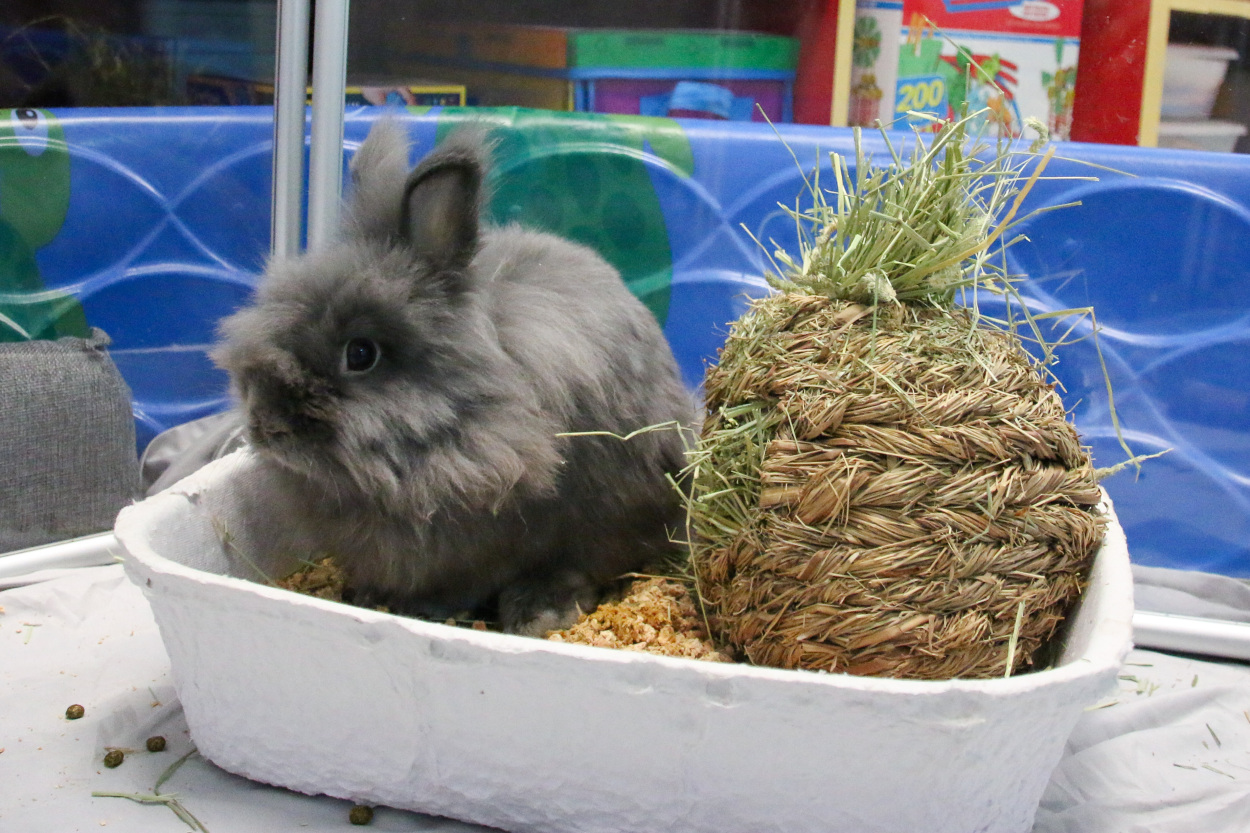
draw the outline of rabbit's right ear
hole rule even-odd
[[[407,178],[401,210],[400,235],[405,244],[437,271],[460,270],[468,265],[478,249],[482,186],[488,153],[482,134],[477,131],[462,130],[429,155]]]

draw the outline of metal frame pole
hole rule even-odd
[[[99,566],[116,563],[121,550],[120,545],[111,531],[0,554],[0,589],[29,583],[22,578],[44,570]]]
[[[1250,660],[1250,623],[1246,623],[1143,611],[1136,611],[1133,618],[1134,642],[1138,647],[1198,654],[1206,656],[1244,660]]]
[[[313,93],[309,179],[308,248],[314,250],[324,247],[337,231],[342,188],[343,123],[349,6],[348,0],[318,0],[315,12],[315,39],[313,51]]]
[[[274,128],[271,238],[271,255],[276,258],[297,254],[301,247],[305,120],[310,0],[278,0],[274,96]]]

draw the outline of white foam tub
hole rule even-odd
[[[1166,51],[1161,108],[1161,117],[1167,119],[1204,119],[1210,116],[1220,87],[1225,77],[1229,63],[1238,59],[1238,52],[1228,47],[1173,43],[1168,43]]]
[[[1123,535],[1113,519],[1057,668],[993,681],[912,682],[706,663],[564,644],[421,622],[289,593],[239,578],[254,572],[233,549],[249,550],[263,563],[268,529],[281,520],[264,515],[265,477],[246,450],[213,463],[173,489],[122,511],[116,527],[129,576],[146,591],[162,634],[194,741],[207,759],[236,774],[297,790],[442,815],[511,830],[551,833],[836,831],[914,833],[1027,832],[1052,768],[1083,709],[1111,690],[1131,637],[1131,574]]]
[[[1160,148],[1177,148],[1218,152],[1234,152],[1237,141],[1247,133],[1247,126],[1239,123],[1215,120],[1176,121],[1172,120],[1161,120],[1159,124],[1157,143]]]

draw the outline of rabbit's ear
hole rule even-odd
[[[479,234],[479,218],[486,149],[478,137],[455,135],[423,161],[408,177],[401,208],[400,233],[402,239],[413,251],[437,270],[461,269],[468,265],[477,250]]]
[[[384,117],[375,123],[353,159],[351,166],[353,190],[344,219],[346,235],[386,241],[392,240],[399,222],[400,206],[403,198],[405,178],[409,170],[409,144],[406,128],[394,118]]]

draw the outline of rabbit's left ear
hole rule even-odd
[[[400,236],[414,252],[438,271],[464,269],[477,251],[479,234],[479,219],[485,150],[479,141],[469,138],[458,142],[454,137],[446,146],[435,151],[410,173],[405,187],[400,222]]]

